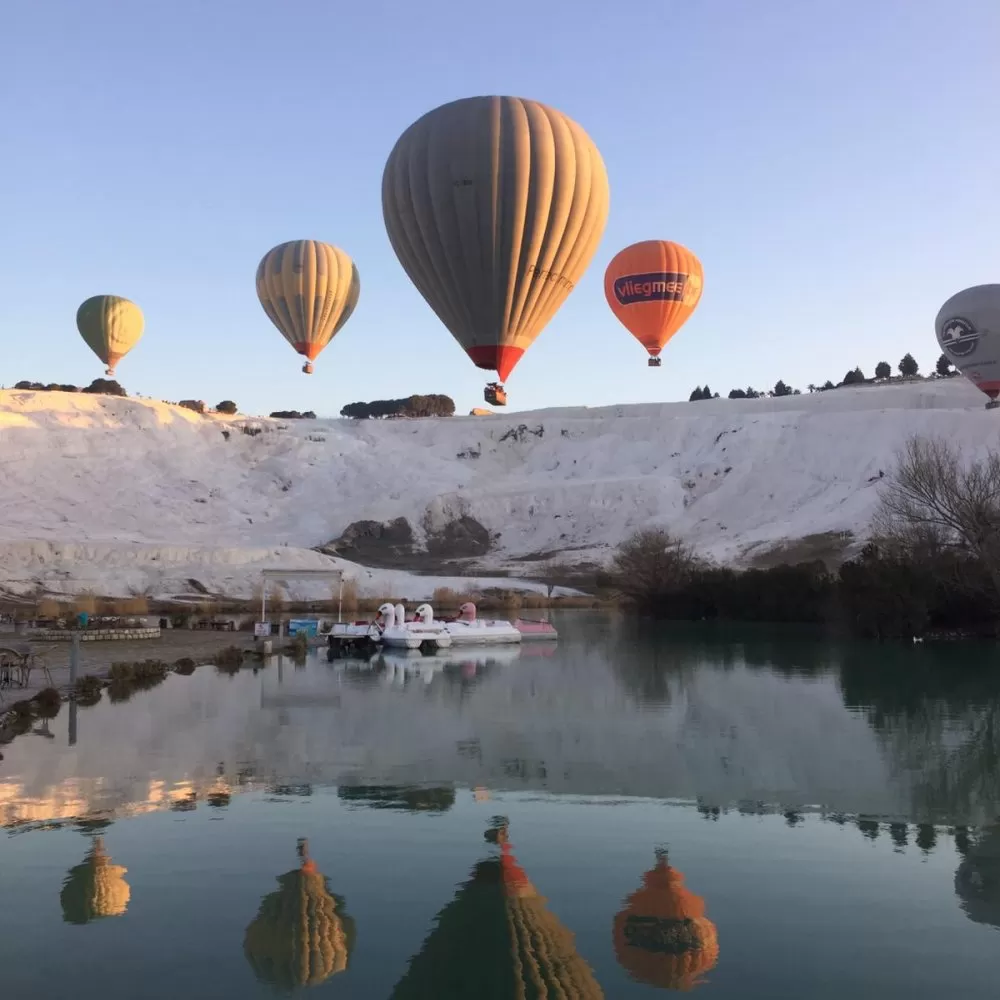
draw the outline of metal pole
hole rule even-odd
[[[72,637],[70,653],[69,676],[70,685],[75,687],[79,673],[80,650],[81,640],[79,633],[74,633]]]
[[[69,746],[75,746],[77,742],[77,712],[78,710],[75,697],[71,697],[69,704],[69,719],[68,742]]]
[[[339,581],[338,611],[338,623],[342,623],[342,611],[343,589],[343,575],[341,575]]]
[[[262,578],[261,614],[260,620],[262,623],[266,621],[266,608],[267,586],[267,582],[266,578]]]

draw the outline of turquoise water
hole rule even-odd
[[[129,699],[69,712],[4,746],[0,771],[0,960],[6,997],[260,997],[300,990],[317,997],[653,997],[688,987],[705,997],[996,997],[1000,965],[1000,676],[993,647],[838,646],[798,633],[644,626],[615,615],[566,614],[558,645],[440,657],[275,664],[229,676],[207,667]]]

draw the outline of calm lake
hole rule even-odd
[[[462,649],[437,657],[394,655],[329,662],[323,650],[300,666],[285,658],[230,676],[208,666],[120,702],[70,710],[1,748],[0,786],[0,974],[5,998],[250,998],[304,990],[308,996],[374,999],[646,998],[685,989],[714,998],[995,998],[1000,990],[1000,653],[991,645],[838,645],[792,631],[655,626],[614,614],[568,612],[557,618],[561,640],[512,650]]]

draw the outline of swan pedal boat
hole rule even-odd
[[[519,620],[513,624],[505,620],[490,620],[478,619],[475,604],[468,602],[459,607],[459,616],[455,619],[440,619],[451,636],[453,645],[487,644],[492,645],[520,643],[524,637],[557,639],[558,633],[550,623],[542,621]],[[416,611],[417,618],[426,623],[434,622],[431,605],[423,604]]]
[[[454,640],[442,623],[419,617],[412,621],[406,621],[405,609],[402,604],[393,605],[386,603],[379,608],[381,639],[382,644],[389,647],[412,649],[426,648],[425,644],[432,644],[437,648],[449,648]]]

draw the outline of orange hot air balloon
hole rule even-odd
[[[644,875],[642,887],[627,898],[625,908],[615,917],[613,925],[613,943],[617,961],[636,981],[668,989],[689,990],[703,983],[702,975],[713,968],[718,960],[719,948],[715,926],[704,914],[704,900],[684,887],[682,874],[669,866],[665,851],[658,851],[656,866]]]
[[[607,300],[616,317],[649,352],[649,367],[660,367],[659,355],[665,345],[687,320],[700,300],[703,284],[703,271],[699,259],[682,245],[668,241],[652,240],[633,244],[620,251],[609,264],[605,276],[605,292]]]

